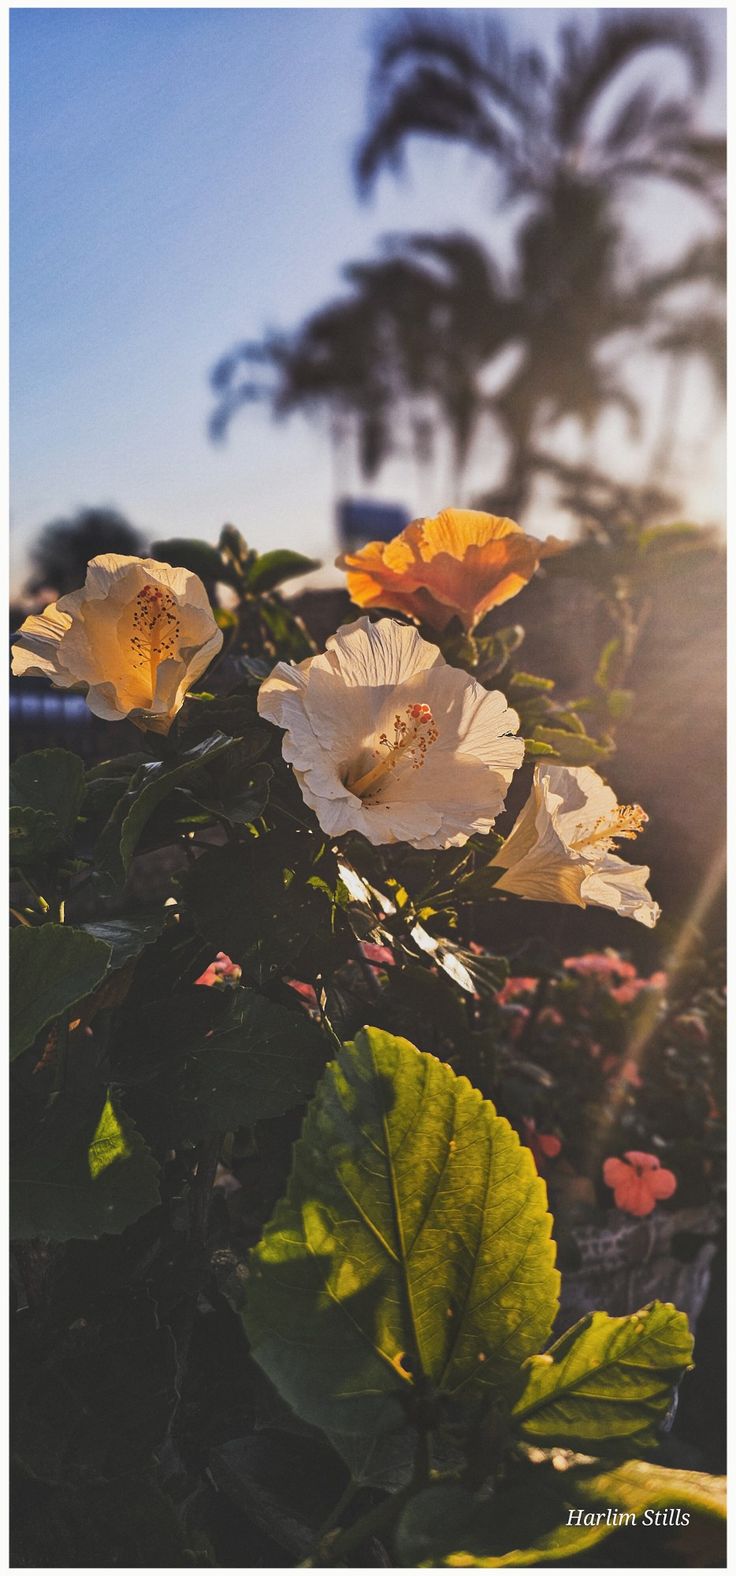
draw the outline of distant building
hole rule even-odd
[[[371,541],[389,541],[403,530],[412,517],[403,505],[388,504],[371,500],[343,499],[338,501],[336,508],[338,537],[341,549],[351,551],[358,549]]]

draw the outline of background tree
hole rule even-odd
[[[32,571],[24,589],[29,596],[48,590],[59,596],[77,589],[84,584],[88,562],[92,557],[105,553],[142,556],[148,548],[143,536],[123,515],[112,509],[101,507],[81,508],[73,517],[54,520],[43,527],[36,542],[28,552]]]
[[[560,30],[554,63],[534,49],[512,50],[499,23],[486,17],[410,14],[391,21],[380,34],[369,102],[369,128],[355,159],[359,189],[368,191],[382,168],[399,169],[412,136],[432,136],[464,144],[493,162],[504,206],[519,205],[514,261],[507,273],[470,235],[393,237],[377,260],[349,265],[345,272],[353,291],[314,313],[292,334],[274,334],[258,345],[242,345],[219,362],[212,379],[218,400],[211,431],[220,438],[240,406],[265,397],[279,416],[295,409],[328,409],[337,440],[354,435],[363,474],[373,475],[392,453],[426,454],[437,430],[450,433],[458,482],[482,421],[490,417],[503,432],[507,453],[505,479],[493,496],[512,514],[524,507],[532,483],[541,439],[564,417],[573,416],[590,432],[607,406],[619,405],[636,429],[640,407],[618,372],[633,343],[666,354],[671,369],[664,419],[673,417],[682,366],[695,354],[718,368],[723,356],[722,305],[716,294],[723,284],[723,139],[698,132],[693,98],[661,98],[653,70],[647,82],[611,100],[632,62],[662,46],[674,51],[685,64],[693,90],[702,89],[710,72],[706,42],[698,20],[681,12],[603,13],[591,35],[572,22]],[[709,210],[712,233],[666,270],[641,270],[632,283],[620,199],[652,177],[695,191]],[[518,356],[500,389],[485,395],[481,373],[499,350],[514,345]]]

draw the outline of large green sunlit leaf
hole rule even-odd
[[[308,1112],[288,1188],[254,1255],[245,1321],[255,1357],[297,1414],[337,1435],[361,1435],[397,1426],[425,1376],[447,1395],[480,1400],[512,1381],[522,1361],[547,1340],[556,1309],[558,1285],[545,1188],[513,1130],[465,1079],[406,1041],[375,1029],[364,1029],[327,1070]]]
[[[648,1510],[654,1513],[673,1507],[716,1521],[724,1521],[726,1513],[726,1478],[710,1474],[662,1467],[647,1461],[632,1459],[611,1467],[601,1462],[586,1466],[575,1467],[564,1477],[566,1498],[569,1504],[596,1507],[612,1505],[642,1520]]]
[[[27,1049],[46,1025],[94,989],[106,973],[111,952],[107,942],[67,926],[50,924],[35,928],[23,926],[12,931],[10,938],[10,987],[11,1007],[10,1044],[11,1060]]]
[[[682,1527],[684,1514],[717,1523],[726,1517],[726,1480],[705,1474],[662,1468],[645,1461],[631,1460],[611,1469],[599,1461],[557,1472],[546,1465],[521,1471],[499,1486],[494,1496],[476,1495],[459,1484],[435,1485],[412,1499],[403,1513],[396,1532],[396,1551],[403,1566],[470,1568],[530,1567],[549,1562],[562,1563],[596,1545],[621,1528],[644,1525],[664,1530],[664,1513],[678,1508]]]
[[[513,1409],[514,1424],[523,1437],[534,1444],[563,1444],[579,1449],[628,1451],[656,1443],[656,1431],[671,1403],[673,1388],[691,1362],[693,1343],[686,1316],[669,1304],[654,1302],[631,1316],[615,1318],[598,1311],[584,1317],[544,1354],[530,1358],[525,1366],[525,1386]]]
[[[159,1202],[158,1166],[129,1118],[122,1112],[109,1093],[78,1102],[63,1098],[51,1109],[33,1141],[11,1158],[11,1236],[22,1239],[41,1238],[57,1241],[96,1238],[104,1234],[118,1234]]]

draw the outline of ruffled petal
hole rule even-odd
[[[343,626],[327,641],[326,650],[334,656],[337,669],[344,683],[351,687],[398,686],[416,674],[444,662],[439,649],[422,638],[414,627],[389,619],[378,620],[375,624],[365,617],[348,626]]]

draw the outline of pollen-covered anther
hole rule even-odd
[[[135,598],[131,642],[134,667],[155,670],[161,661],[176,655],[181,626],[175,597],[170,592],[159,586],[148,584],[143,587]]]
[[[364,797],[376,788],[393,769],[403,760],[411,761],[411,770],[419,770],[423,766],[428,749],[436,742],[439,734],[431,709],[426,703],[415,703],[406,707],[404,717],[400,713],[394,714],[393,739],[384,731],[379,737],[379,749],[374,749],[373,754],[378,758],[376,765],[353,782],[347,782],[351,792],[359,797]]]
[[[612,848],[618,839],[634,840],[640,833],[650,818],[638,804],[617,805],[610,815],[600,817],[589,830],[578,829],[578,835],[570,846],[579,849],[594,845]]]

